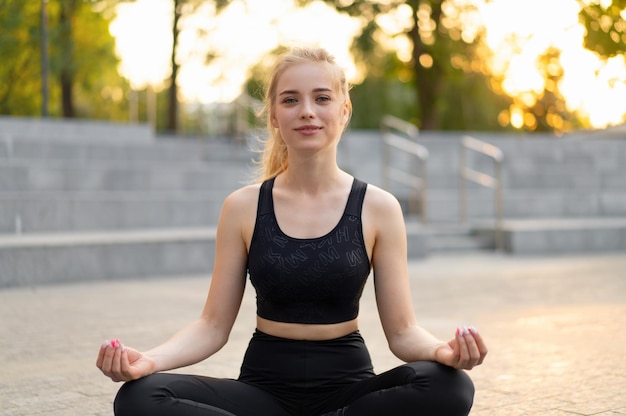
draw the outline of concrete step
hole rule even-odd
[[[454,235],[433,233],[429,235],[429,249],[431,254],[440,253],[463,252],[470,252],[489,251],[494,249],[494,243],[492,238],[485,236],[461,233]]]
[[[208,227],[155,230],[117,231],[82,233],[55,233],[9,236],[0,236],[0,287],[7,287],[117,279],[166,276],[172,277],[193,274],[211,274],[213,265],[215,245],[215,228]]]
[[[208,226],[216,224],[223,201],[228,194],[238,186],[232,186],[232,189],[223,187],[205,191],[169,192],[142,191],[80,192],[59,192],[5,193],[0,194],[0,233],[29,233],[73,231],[168,228]]]
[[[576,219],[548,218],[521,220],[508,220],[503,223],[503,249],[508,253],[516,255],[553,255],[577,253],[608,252],[623,252],[626,256],[626,216],[611,218],[580,218]],[[476,233],[486,235],[490,238],[495,238],[495,227],[482,225],[476,227]],[[623,275],[626,279],[626,270]]]
[[[22,286],[82,281],[167,276],[172,277],[193,274],[211,273],[214,261],[215,227],[90,232],[25,234],[0,237],[0,287]],[[576,220],[550,219],[522,221],[507,221],[504,226],[504,252],[514,255],[550,255],[581,252],[626,252],[626,217],[621,218]],[[457,253],[461,251],[467,253],[489,250],[496,238],[494,227],[485,223],[465,226],[427,226],[410,220],[407,224],[408,256],[414,259],[426,257],[435,254]],[[464,237],[464,243],[459,245],[458,235]],[[467,238],[475,239],[475,243],[469,244]]]
[[[493,236],[486,233],[477,234],[472,227],[458,223],[438,223],[422,224],[413,219],[407,219],[407,233],[409,242],[417,246],[417,240],[422,240],[420,245],[421,253],[409,250],[410,254],[415,257],[421,257],[437,253],[456,253],[463,252],[472,253],[495,249],[495,241]]]
[[[504,189],[503,194],[503,212],[505,218],[514,219],[547,218],[563,217],[567,218],[590,217],[615,217],[626,216],[626,192],[606,189],[574,190],[566,189]],[[427,214],[429,222],[451,222],[460,220],[460,197],[458,191],[450,190],[431,190],[427,193]],[[483,188],[469,191],[467,195],[467,214],[469,219],[486,219],[495,217],[495,195],[493,190]],[[406,196],[402,194],[396,194],[407,215],[409,204]]]
[[[245,145],[234,143],[229,139],[212,138],[214,139],[172,138],[153,138],[149,140],[85,140],[74,138],[53,137],[39,138],[17,138],[5,135],[0,130],[0,160],[30,160],[38,164],[48,160],[70,161],[88,163],[96,161],[139,162],[179,163],[202,162],[214,160],[249,160],[252,153]]]
[[[610,252],[623,252],[626,256],[626,216],[609,218],[579,218],[575,219],[549,218],[504,221],[501,233],[502,245],[499,249],[508,254],[521,256],[530,255],[557,255],[577,253]],[[475,221],[464,227],[456,225],[425,225],[409,220],[407,226],[410,257],[420,258],[435,254],[442,254],[454,252],[477,252],[496,249],[497,234],[495,223],[491,221]]]
[[[578,175],[622,171],[626,158],[625,142],[626,136],[618,137],[594,138],[581,136],[567,139],[547,135],[535,134],[525,136],[505,134],[477,132],[473,133],[459,132],[421,132],[417,141],[427,148],[430,154],[427,163],[429,176],[448,175],[457,176],[459,171],[461,147],[460,143],[462,136],[469,135],[495,145],[504,152],[504,172],[510,172],[514,174],[553,174],[573,172]],[[349,131],[345,135],[340,147],[343,163],[363,172],[374,167],[379,168],[380,158],[375,156],[382,153],[382,134],[374,131]],[[492,171],[494,164],[492,160],[471,151],[468,155],[470,166],[480,170]],[[402,164],[407,158],[392,153],[393,162]]]
[[[78,139],[84,141],[105,141],[109,142],[117,141],[150,142],[154,137],[154,130],[147,124],[118,123],[102,121],[75,119],[36,118],[30,117],[0,116],[0,137],[20,139]]]
[[[51,160],[35,163],[31,160],[22,159],[0,162],[0,193],[8,191],[46,192],[57,191],[112,191],[131,190],[144,191],[167,190],[207,190],[235,185],[240,186],[248,180],[251,173],[251,162],[236,162],[225,160],[218,160],[207,162],[190,161],[177,163],[156,161],[148,162],[95,161],[90,163],[82,162]]]
[[[503,188],[508,189],[555,189],[568,190],[609,189],[621,190],[626,193],[626,181],[624,181],[624,174],[621,169],[607,172],[599,171],[590,172],[581,170],[579,166],[571,166],[566,168],[564,167],[557,171],[552,169],[534,169],[529,172],[524,171],[514,172],[507,168],[503,173]],[[442,172],[428,173],[428,184],[431,189],[440,190],[456,190],[460,188],[460,180],[457,167],[451,167],[448,172]],[[470,182],[466,184],[468,189],[481,189],[480,185]],[[397,189],[402,190],[400,186],[394,185]]]

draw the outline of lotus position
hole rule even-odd
[[[264,110],[268,130],[257,182],[235,191],[225,199],[218,224],[214,268],[206,302],[199,318],[156,347],[142,352],[123,345],[118,339],[101,345],[96,366],[115,382],[124,382],[113,403],[116,416],[204,415],[251,416],[405,416],[461,416],[470,413],[475,389],[466,371],[482,363],[488,351],[482,338],[474,327],[451,328],[449,340],[439,340],[418,324],[412,303],[408,279],[406,231],[403,214],[396,198],[386,191],[361,181],[339,168],[337,161],[338,143],[350,119],[352,107],[345,73],[326,50],[314,48],[297,48],[278,58],[268,80]],[[236,379],[166,372],[203,361],[225,346],[238,313],[248,277],[256,292],[256,325]],[[359,301],[370,271],[374,282],[378,314],[391,352],[405,364],[376,375],[358,325]]]

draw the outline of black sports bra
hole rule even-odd
[[[285,235],[278,225],[275,215],[272,194],[274,178],[261,184],[255,227],[250,246],[248,260],[248,270],[251,282],[256,289],[257,311],[258,316],[272,321],[312,324],[328,324],[348,321],[358,317],[359,301],[371,269],[363,237],[361,218],[361,210],[367,186],[365,182],[355,179],[343,214],[337,225],[327,234],[318,238],[304,239],[295,238]]]

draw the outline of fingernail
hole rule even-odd
[[[462,329],[459,327],[458,327],[456,332],[457,336],[462,336]]]
[[[478,333],[477,329],[473,326],[470,326],[469,328],[472,333],[474,334],[478,334]]]
[[[109,348],[110,342],[109,340],[105,340],[105,341],[102,345],[102,347],[106,349],[108,346]]]
[[[463,328],[463,332],[465,335],[469,335],[469,331],[467,326],[464,326]]]

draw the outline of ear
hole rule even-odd
[[[276,118],[274,114],[272,114],[274,113],[270,114],[270,120],[272,127],[277,128],[278,128],[278,123]]]
[[[350,117],[351,111],[351,104],[352,103],[348,102],[344,105],[343,109],[343,113],[342,120],[344,125],[347,123]]]

